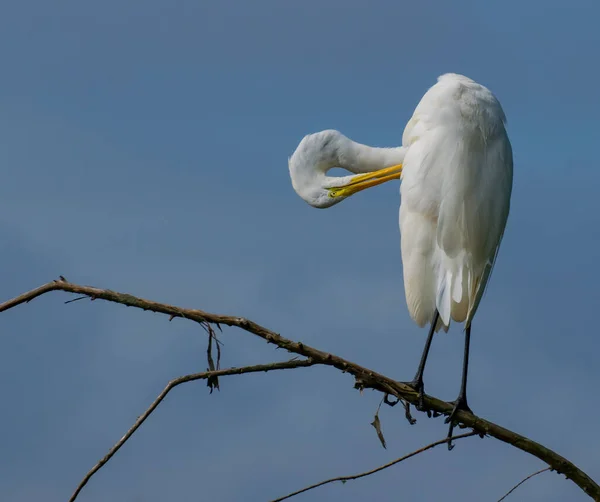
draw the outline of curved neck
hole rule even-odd
[[[331,153],[333,158],[327,159],[332,161],[328,168],[336,167],[340,167],[356,174],[370,173],[387,167],[403,163],[406,151],[405,147],[386,148],[378,147],[373,147],[355,142],[340,134],[335,150]]]
[[[354,142],[336,130],[327,130],[305,136],[287,162],[294,190],[310,205],[321,208],[329,207],[358,191],[400,177],[400,165],[405,159],[406,147],[384,148],[372,147]],[[332,177],[325,175],[329,170],[336,167],[344,169],[354,174],[348,176]],[[330,189],[340,189],[333,192]]]

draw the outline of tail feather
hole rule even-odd
[[[457,271],[457,273],[451,276],[452,282],[452,300],[456,303],[460,303],[462,299],[463,293],[463,267],[461,266]]]
[[[452,320],[456,322],[462,322],[468,317],[469,307],[473,304],[474,296],[472,293],[476,291],[470,281],[471,273],[471,267],[465,253],[461,253],[457,256],[452,258],[448,257],[442,250],[438,250],[440,265],[438,274],[437,285],[436,306],[446,329]]]
[[[449,326],[451,314],[451,291],[452,275],[450,271],[442,271],[438,280],[437,294],[436,299],[436,307],[445,326]]]

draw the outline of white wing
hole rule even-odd
[[[447,330],[451,320],[471,322],[483,294],[494,263],[508,217],[512,184],[512,150],[504,126],[505,117],[500,105],[489,90],[465,77],[450,74],[443,76],[422,98],[405,130],[403,142],[408,148],[404,163],[401,191],[400,226],[405,289],[408,307],[413,319],[421,326],[430,321],[436,307],[440,313],[441,322],[438,326]]]

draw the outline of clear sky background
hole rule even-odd
[[[379,146],[398,146],[404,126],[422,95],[441,73],[460,72],[490,87],[503,103],[514,151],[515,169],[512,211],[493,279],[473,325],[469,402],[475,412],[551,447],[600,480],[598,302],[600,219],[598,188],[600,2],[596,0],[548,1],[243,1],[107,0],[101,2],[24,0],[2,4],[0,19],[0,124],[2,180],[0,184],[0,295],[4,300],[58,277],[189,307],[246,316],[285,335],[403,380],[413,377],[426,333],[411,322],[404,299],[398,225],[398,181],[364,192],[327,211],[307,206],[291,188],[286,160],[306,133],[334,127],[358,142]],[[400,409],[384,409],[380,416],[389,448],[383,451],[370,424],[379,401],[377,393],[353,391],[353,378],[325,367],[221,379],[222,391],[209,396],[204,381],[177,388],[133,438],[82,492],[80,501],[266,501],[325,478],[367,470],[444,436],[447,429],[439,418],[408,426]],[[62,303],[70,296],[56,293],[0,315],[0,499],[12,502],[65,501],[86,472],[108,451],[171,378],[205,369],[205,333],[195,324],[99,302]],[[325,487],[297,498],[305,501],[495,500],[527,474],[544,467],[540,461],[493,439],[461,441],[451,453],[441,447],[367,479]],[[427,392],[450,401],[458,393],[463,343],[461,326],[435,339],[425,379]],[[239,330],[225,330],[223,367],[285,360],[288,355]],[[543,502],[588,500],[570,481],[549,472],[525,484],[511,499]]]

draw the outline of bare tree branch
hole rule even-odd
[[[93,475],[105,465],[111,458],[130,438],[148,417],[151,415],[172,389],[181,384],[197,380],[215,378],[220,376],[233,375],[238,375],[247,373],[262,372],[311,366],[317,364],[311,360],[294,360],[296,359],[285,362],[256,365],[237,368],[231,368],[215,371],[210,371],[187,375],[171,380],[146,411],[138,418],[134,424],[127,432],[109,451],[85,476],[78,486],[69,500],[69,502],[74,502],[81,491]]]
[[[208,323],[238,327],[282,348],[294,353],[311,358],[315,364],[331,366],[353,375],[356,379],[355,388],[361,389],[370,388],[414,404],[418,398],[417,392],[409,386],[369,369],[329,353],[318,350],[302,343],[289,340],[262,326],[242,317],[213,314],[196,309],[186,309],[140,298],[131,295],[93,287],[73,284],[61,278],[19,296],[0,305],[0,313],[49,292],[58,290],[87,296],[94,300],[100,299],[124,305],[167,315],[172,318],[179,317],[194,321],[204,326]],[[589,496],[600,502],[600,486],[576,465],[552,450],[526,437],[465,411],[459,411],[456,415],[457,421],[483,435],[488,435],[513,446],[538,458],[549,465],[552,469],[563,474],[574,482]],[[447,415],[452,411],[453,405],[429,395],[425,395],[423,400],[425,407],[435,416],[441,414]]]
[[[449,439],[448,438],[444,438],[428,445],[390,462],[368,471],[359,474],[332,478],[326,480],[312,485],[279,498],[273,500],[270,502],[280,502],[302,493],[330,483],[338,481],[345,482],[350,480],[354,480],[371,475],[388,468],[405,460],[442,444],[448,443]],[[476,435],[479,434],[475,431],[451,437],[450,441],[456,440]]]
[[[513,487],[503,496],[497,501],[500,502],[504,500],[513,492],[520,486],[528,480],[544,472],[552,470],[551,466],[546,468],[542,469],[531,474],[522,480]]]

